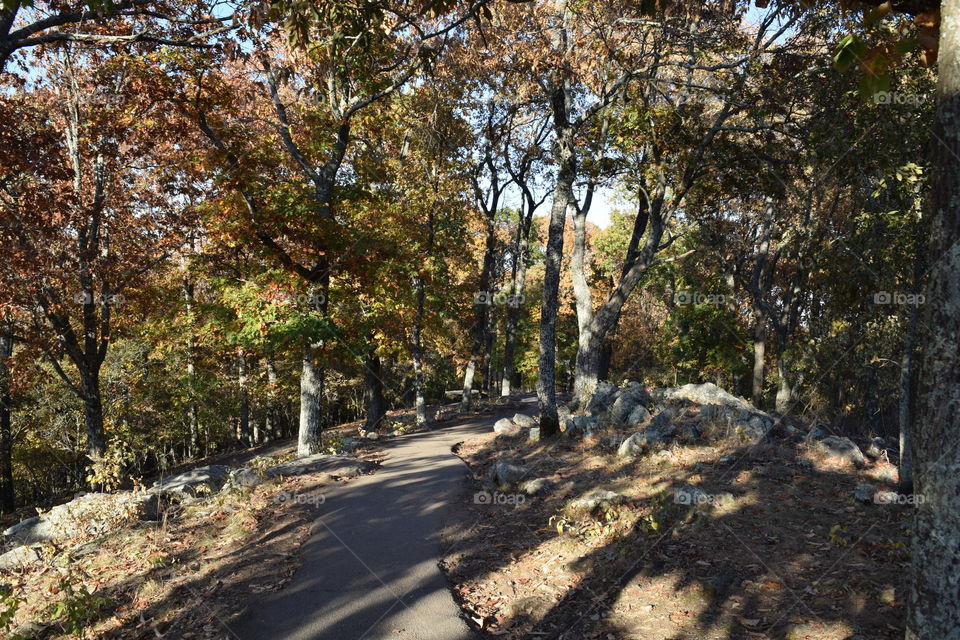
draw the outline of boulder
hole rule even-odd
[[[731,394],[714,384],[709,382],[700,384],[688,384],[678,388],[664,389],[663,394],[663,400],[674,402],[683,402],[704,405],[715,404],[752,412],[757,412],[756,408],[747,401]]]
[[[365,444],[365,440],[359,438],[347,437],[341,439],[336,449],[342,452],[352,452],[361,447]]]
[[[680,436],[686,441],[693,441],[697,440],[703,436],[703,431],[699,425],[688,423],[681,426],[680,431]]]
[[[599,507],[606,507],[616,505],[621,503],[626,499],[623,495],[607,490],[597,488],[590,491],[579,498],[574,500],[568,504],[571,509],[578,510],[591,511]]]
[[[518,413],[513,416],[512,421],[515,424],[521,427],[528,428],[528,429],[533,428],[537,426],[537,421],[532,417],[528,415],[520,413]]]
[[[630,418],[633,413],[638,407],[642,408],[646,413],[645,405],[651,402],[651,398],[644,387],[638,383],[632,382],[617,392],[615,399],[609,410],[609,419],[615,424],[625,424],[632,425],[637,423],[630,423]]]
[[[585,437],[600,428],[600,422],[598,418],[591,416],[574,416],[567,421],[566,426],[565,435],[569,437]]]
[[[593,394],[585,407],[585,413],[590,416],[598,416],[607,413],[610,409],[616,398],[618,392],[618,388],[606,382],[599,382]]]
[[[148,490],[152,493],[169,494],[199,495],[215,493],[221,489],[233,472],[233,468],[226,465],[207,465],[192,469],[183,473],[165,477],[158,481]]]
[[[628,427],[635,427],[644,422],[650,418],[650,411],[643,405],[637,405],[629,415],[625,422]]]
[[[534,427],[529,430],[528,435],[528,441],[533,442],[540,442],[540,436],[541,432],[540,427]]]
[[[380,439],[380,435],[378,432],[374,431],[370,431],[365,434],[365,438],[375,441]]]
[[[520,426],[516,424],[508,418],[503,418],[496,421],[493,428],[494,432],[501,436],[510,437],[515,437],[521,435],[523,431]]]
[[[819,427],[815,427],[809,431],[806,436],[806,440],[813,441],[819,441],[830,436],[826,431]]]
[[[669,426],[677,417],[677,411],[671,408],[666,408],[655,416],[648,427],[650,429],[661,430]]]
[[[511,486],[521,481],[529,476],[530,472],[528,468],[524,466],[516,464],[504,459],[498,459],[492,466],[488,475],[496,486]]]
[[[298,458],[288,462],[270,467],[266,471],[266,476],[272,478],[281,476],[286,477],[292,477],[309,474],[323,474],[330,477],[355,477],[369,472],[376,466],[372,463],[359,460],[351,456],[324,454],[314,454],[314,455]]]
[[[246,468],[233,469],[220,491],[227,491],[253,487],[263,483],[265,479],[264,475],[257,472],[250,468]]]
[[[880,458],[885,455],[889,458],[895,458],[898,454],[898,448],[889,443],[884,438],[878,437],[873,437],[864,453],[873,458]]]
[[[840,460],[851,463],[858,467],[863,466],[866,462],[863,454],[857,445],[848,438],[835,436],[829,436],[817,442],[817,449],[821,451],[831,458]]]
[[[643,452],[652,448],[661,447],[667,444],[673,438],[676,433],[676,428],[671,425],[655,428],[652,424],[646,428],[635,433],[622,442],[618,448],[617,455],[623,457],[638,455]]]
[[[734,427],[740,435],[753,442],[758,442],[766,437],[773,427],[773,420],[770,418],[758,413],[748,413],[745,415],[740,415],[734,425]]]
[[[553,488],[553,484],[550,480],[542,478],[537,478],[524,481],[519,485],[519,491],[529,496],[539,495],[548,491]]]
[[[145,516],[147,511],[147,503],[156,496],[126,491],[114,494],[92,493],[82,495],[67,503],[54,507],[45,513],[28,519],[14,525],[3,531],[4,542],[22,545],[27,545],[52,540],[67,540],[84,535],[101,535],[109,532],[128,522]]]
[[[690,485],[685,485],[674,491],[674,502],[677,504],[694,506],[704,504],[710,501],[710,496],[703,490],[698,487]]]
[[[874,495],[877,490],[876,486],[868,483],[858,484],[853,491],[853,496],[856,501],[864,503],[872,503],[874,500]]]
[[[25,545],[16,547],[9,551],[0,555],[0,570],[7,571],[17,569],[39,561],[41,557],[38,549],[32,546]]]

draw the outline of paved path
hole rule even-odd
[[[477,637],[463,620],[438,565],[440,549],[437,535],[447,506],[462,490],[466,467],[450,450],[454,445],[475,434],[489,432],[495,418],[486,417],[425,433],[400,437],[388,443],[389,456],[378,473],[356,479],[327,493],[311,537],[303,547],[303,565],[284,589],[250,603],[249,612],[230,626],[239,640],[473,640]],[[530,411],[536,406],[530,398]]]

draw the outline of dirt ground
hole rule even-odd
[[[551,443],[519,442],[490,434],[465,442],[457,451],[474,472],[474,487],[464,495],[458,519],[446,529],[444,568],[467,616],[487,638],[513,638],[686,640],[705,639],[873,640],[902,637],[905,609],[902,602],[908,573],[909,506],[857,502],[851,494],[856,484],[868,482],[881,489],[894,487],[897,469],[886,460],[872,460],[862,469],[818,456],[808,444],[769,443],[758,445],[703,438],[635,459],[620,458],[603,436],[585,441],[563,437]],[[554,488],[538,496],[519,496],[503,486],[499,498],[478,505],[474,497],[492,462],[501,457],[530,467],[530,477],[550,479]],[[568,501],[598,487],[625,495],[622,504],[588,511],[570,509]],[[700,504],[679,504],[675,491],[686,485],[698,486],[710,499]]]

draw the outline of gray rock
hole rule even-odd
[[[589,435],[600,427],[600,422],[598,418],[591,416],[574,416],[567,421],[565,435],[569,437],[584,437]]]
[[[533,442],[540,442],[540,436],[541,432],[540,427],[534,427],[529,430],[528,441]]]
[[[859,447],[848,438],[835,436],[829,436],[817,442],[817,448],[832,458],[837,458],[851,463],[858,467],[865,465],[865,458]]]
[[[731,465],[737,461],[737,456],[731,454],[727,454],[718,459],[716,463],[723,465]]]
[[[644,429],[633,434],[622,442],[617,452],[618,456],[624,457],[637,455],[647,450],[667,445],[676,433],[676,428],[671,425],[667,425],[658,429],[652,425]]]
[[[862,484],[858,484],[853,491],[853,498],[859,502],[866,503],[872,503],[877,489],[875,485],[867,483]]]
[[[630,418],[634,411],[641,407],[646,412],[645,405],[651,402],[651,398],[644,387],[638,383],[631,382],[617,392],[615,399],[609,410],[609,420],[615,424],[627,424],[630,426],[637,423],[631,423]]]
[[[807,473],[805,474],[813,473],[815,469],[813,464],[811,461],[804,458],[800,458],[796,460],[796,465],[802,473]]]
[[[885,454],[888,458],[893,459],[897,457],[898,453],[898,447],[894,447],[883,438],[879,437],[875,437],[871,439],[865,453],[873,458],[882,458]]]
[[[747,401],[731,394],[711,382],[700,384],[688,384],[678,388],[667,389],[663,391],[663,399],[667,401],[678,401],[704,405],[716,404],[754,412],[758,411]]]
[[[655,416],[652,420],[648,428],[656,430],[660,430],[670,425],[671,422],[677,418],[677,411],[671,408],[666,408]]]
[[[702,437],[703,431],[698,424],[688,424],[681,425],[680,434],[683,439],[687,441],[693,441]]]
[[[8,528],[3,533],[6,543],[25,545],[52,540],[67,540],[83,535],[97,535],[107,533],[130,521],[138,519],[145,515],[145,504],[152,496],[127,491],[113,494],[89,493],[79,496],[67,503],[54,507],[44,514],[27,519]]]
[[[806,434],[806,439],[810,441],[818,441],[828,437],[829,435],[828,433],[819,427],[815,427]]]
[[[492,466],[488,475],[497,486],[511,486],[523,480],[529,476],[530,472],[528,468],[524,466],[515,464],[504,459],[498,459]]]
[[[709,503],[709,495],[703,490],[698,487],[690,485],[685,485],[674,491],[674,502],[677,504],[694,506]]]
[[[735,425],[740,435],[753,442],[758,442],[766,437],[773,428],[773,420],[760,414],[750,413],[749,414],[740,416]]]
[[[579,498],[574,500],[569,503],[569,508],[577,510],[587,510],[591,511],[599,507],[604,507],[616,505],[621,503],[625,500],[625,496],[614,492],[597,488],[590,491]]]
[[[559,405],[557,410],[559,423],[561,425],[565,425],[566,423],[572,416],[571,410],[565,405]]]
[[[550,480],[542,478],[536,478],[524,481],[519,486],[519,490],[523,493],[529,496],[539,495],[548,491],[553,488],[553,484]]]
[[[537,421],[532,417],[528,415],[520,413],[516,413],[512,418],[512,422],[521,427],[528,428],[533,428],[537,426]]]
[[[380,435],[378,432],[372,431],[367,433],[366,433],[365,437],[369,440],[371,440],[375,441],[380,439]]]
[[[615,386],[606,382],[599,382],[593,394],[585,407],[585,413],[591,416],[598,416],[608,412],[615,400],[618,390]]]
[[[521,427],[508,418],[503,418],[496,421],[493,428],[494,432],[500,435],[508,437],[515,437],[521,435],[522,431]]]
[[[218,492],[226,482],[234,469],[226,465],[208,465],[195,468],[186,472],[163,478],[155,483],[149,491],[155,493],[166,494],[170,493],[192,495],[210,494]]]
[[[223,492],[245,488],[255,487],[263,483],[265,479],[264,475],[260,474],[250,468],[240,468],[232,471],[221,489]]]
[[[352,452],[361,447],[365,444],[365,440],[359,438],[347,437],[340,440],[337,450],[343,452]]]
[[[625,422],[628,427],[635,427],[649,419],[651,414],[645,406],[641,405],[637,405],[629,415]]]
[[[15,548],[1,555],[0,556],[0,570],[8,571],[20,568],[39,561],[41,557],[36,547],[24,545]]]
[[[314,455],[298,458],[286,463],[270,467],[266,471],[266,476],[272,478],[281,476],[286,477],[292,477],[309,474],[323,474],[330,477],[353,477],[365,474],[372,470],[376,466],[371,463],[349,456],[325,454],[314,454]]]

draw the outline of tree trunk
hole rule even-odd
[[[517,332],[522,310],[528,256],[529,252],[529,236],[531,229],[532,216],[535,205],[530,198],[527,204],[527,213],[523,215],[518,223],[518,231],[514,255],[514,265],[511,291],[512,297],[508,299],[507,316],[505,326],[504,349],[500,397],[511,396],[513,380],[516,374],[515,359]]]
[[[427,423],[425,392],[425,380],[423,358],[422,331],[424,314],[425,298],[425,286],[423,278],[419,276],[415,280],[416,294],[416,313],[414,318],[411,349],[414,373],[415,409],[415,419],[417,425],[422,425]]]
[[[918,399],[913,426],[913,461],[918,503],[912,537],[912,588],[910,593],[906,640],[936,640],[957,638],[960,634],[960,607],[956,606],[960,581],[960,475],[960,351],[957,344],[960,333],[960,171],[960,0],[944,0],[941,13],[936,151],[932,175],[933,212],[930,229],[929,276],[925,297],[923,354],[918,379]]]
[[[247,387],[247,367],[248,363],[245,355],[241,354],[238,358],[238,386],[240,397],[240,401],[237,438],[241,445],[247,447],[253,444],[251,435],[250,422],[250,410],[249,395]]]
[[[194,297],[194,285],[189,276],[183,279],[183,292],[185,303],[185,309],[190,322],[190,332],[186,341],[186,351],[187,389],[189,396],[187,408],[188,436],[188,457],[199,455],[199,435],[198,414],[195,394],[196,390],[195,343],[192,333],[192,313]],[[191,250],[193,249],[191,238]]]
[[[300,406],[297,456],[306,456],[318,453],[321,449],[322,427],[321,412],[323,397],[323,369],[317,364],[318,348],[306,343],[303,347],[302,356],[302,368],[300,380]]]
[[[541,309],[539,356],[539,372],[537,387],[540,416],[541,437],[550,437],[559,434],[556,392],[556,323],[559,307],[559,287],[565,222],[568,207],[573,200],[573,186],[577,172],[573,130],[568,117],[570,96],[566,86],[561,85],[554,88],[550,97],[557,139],[554,146],[554,158],[557,168],[557,177],[549,223],[545,260]]]
[[[0,338],[0,512],[9,513],[15,509],[15,493],[13,479],[12,446],[10,372],[9,363],[13,353],[13,332],[12,327],[8,325]]]
[[[751,399],[754,406],[759,409],[763,409],[764,403],[765,361],[766,329],[762,316],[758,314],[755,318],[752,330],[753,344],[753,356],[754,358],[752,380]]]
[[[779,382],[779,387],[776,396],[775,407],[777,412],[784,415],[788,414],[792,409],[793,390],[789,378],[790,373],[789,366],[785,356],[785,347],[778,347],[777,359],[777,363]]]
[[[473,385],[477,359],[476,355],[471,355],[465,371],[460,410],[461,413],[466,413],[470,411],[472,404],[472,399]]]
[[[382,377],[383,373],[382,363],[378,355],[374,354],[369,355],[366,361],[364,371],[365,390],[364,395],[366,414],[365,431],[375,431],[383,420],[386,414],[383,383]]]
[[[99,367],[90,365],[83,373],[81,392],[82,396],[87,443],[87,455],[92,461],[102,457],[106,449],[106,439],[104,429],[104,419],[99,379]]]

